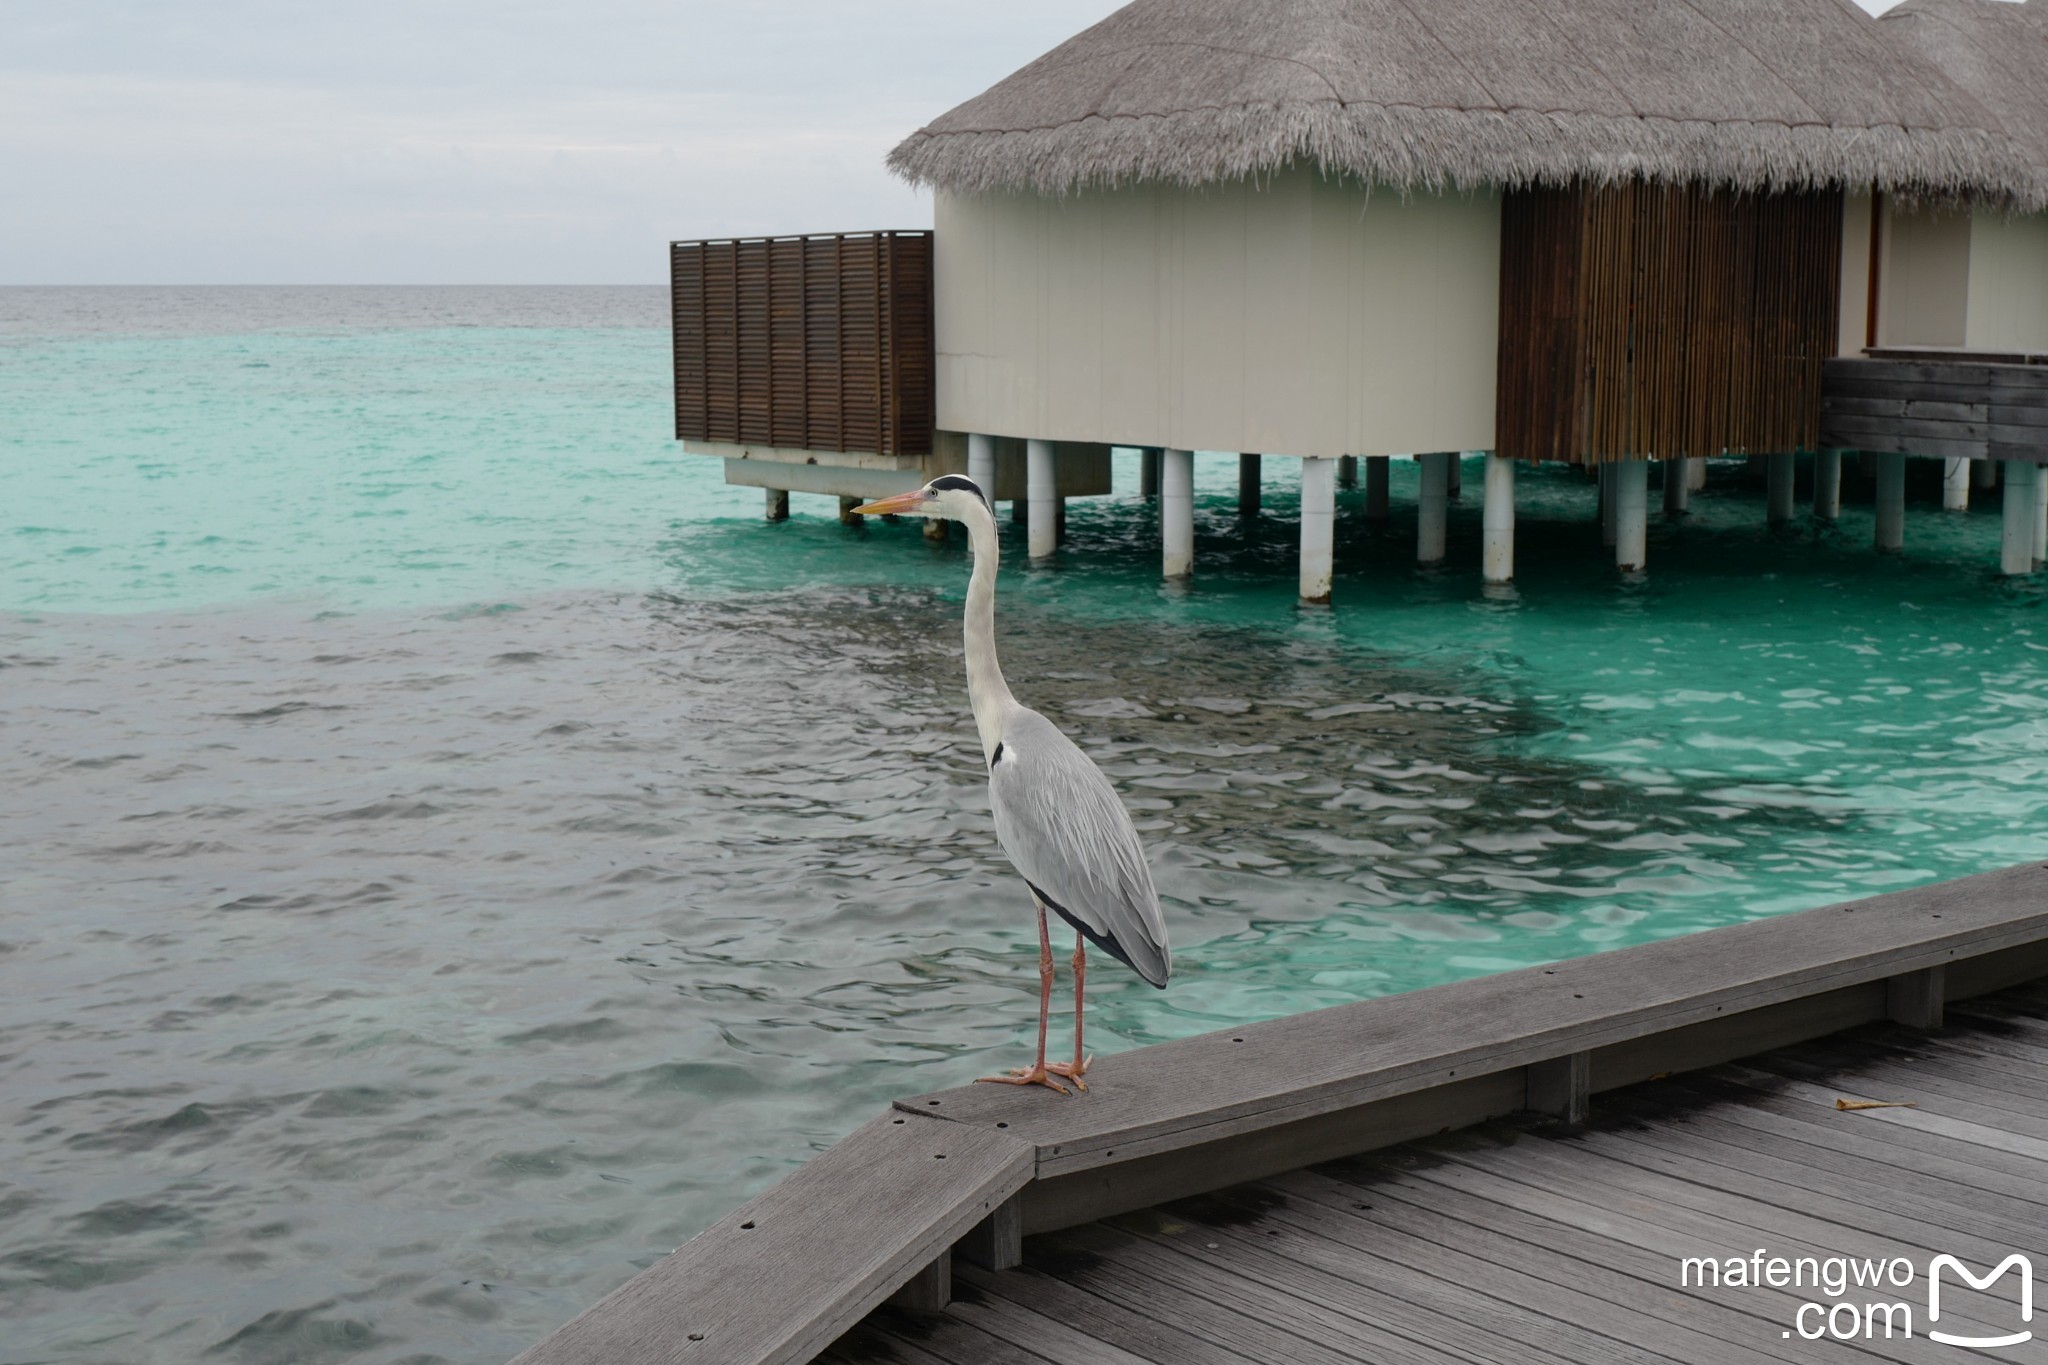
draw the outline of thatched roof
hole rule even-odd
[[[2016,4],[1998,0],[1910,0],[1885,14],[1879,24],[1885,33],[1938,68],[1950,79],[1990,108],[2032,153],[2037,171],[2048,178],[2048,0]]]
[[[951,190],[1028,189],[1051,193],[1148,179],[1196,184],[1269,172],[1296,160],[1402,188],[1653,179],[1763,188],[1872,183],[1892,191],[2039,202],[2045,190],[2000,123],[1982,104],[1892,42],[1850,0],[1136,0],[908,138],[891,153],[890,166],[909,180]]]

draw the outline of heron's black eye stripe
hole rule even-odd
[[[1004,745],[1000,740],[994,750],[990,763],[991,768],[1003,758],[1004,750]]]
[[[948,489],[971,492],[993,510],[987,495],[972,479],[956,474],[945,474],[931,481],[928,487],[932,489]]]

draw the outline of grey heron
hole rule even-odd
[[[1170,977],[1171,957],[1163,915],[1139,838],[1115,790],[1100,769],[1050,720],[1016,701],[1001,673],[994,642],[994,598],[1000,551],[994,512],[982,488],[964,476],[947,474],[919,489],[854,508],[861,514],[897,514],[958,521],[967,527],[973,559],[962,627],[969,700],[988,768],[990,800],[999,844],[1026,882],[1036,910],[1040,944],[1040,1015],[1035,1063],[977,1080],[1018,1085],[1043,1085],[1067,1095],[1059,1076],[1084,1091],[1089,1059],[1082,1046],[1087,942],[1091,941],[1161,989]],[[1054,964],[1046,910],[1051,909],[1076,930],[1074,1061],[1048,1063],[1045,1058]]]

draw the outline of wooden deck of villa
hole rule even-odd
[[[1086,1096],[973,1085],[906,1097],[529,1349],[515,1365],[853,1365],[1173,1365],[1486,1362],[1560,1364],[1972,1359],[1931,1333],[1983,1340],[2029,1331],[2032,1272],[1993,1278],[2015,1254],[2048,1267],[2048,864],[2036,863],[1579,958],[1253,1024],[1099,1058]],[[1838,1258],[1884,1266],[1884,1283],[1813,1284]],[[1992,1359],[2048,1361],[2048,1340],[2001,1343]]]
[[[1306,1169],[1026,1239],[1022,1266],[1001,1273],[956,1266],[952,1304],[936,1314],[884,1308],[820,1358],[835,1365],[1216,1365],[1342,1362],[1737,1365],[1854,1359],[1933,1361],[1963,1354],[1927,1339],[1928,1328],[1992,1337],[2020,1328],[2016,1276],[1982,1292],[1950,1279],[1938,1322],[1927,1321],[1929,1261],[1946,1252],[1981,1274],[2015,1251],[2048,1268],[2048,983],[2037,983],[1950,1009],[1946,1027],[1930,1034],[1884,1024],[1782,1049],[1739,1063],[1604,1094],[1588,1124],[1499,1123]],[[1685,1257],[1748,1260],[1758,1247],[1773,1257],[1907,1259],[1914,1279],[1830,1297],[1822,1287],[1682,1286]],[[2048,1343],[2000,1349],[1997,1359],[2048,1359]],[[1912,1102],[1917,1108],[1840,1109],[1837,1100]],[[1853,1341],[1828,1336],[1827,1308],[1854,1305],[1834,1321]],[[1904,1304],[1910,1315],[1864,1313],[1871,1302]]]

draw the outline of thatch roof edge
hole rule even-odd
[[[1971,128],[1926,129],[1617,117],[1590,114],[1419,108],[1334,103],[1201,109],[1145,116],[1091,116],[1053,127],[1022,130],[920,130],[897,146],[887,160],[892,171],[912,183],[958,193],[1025,189],[1053,195],[1149,180],[1192,185],[1256,176],[1297,161],[1403,190],[1623,181],[1709,183],[1747,191],[1867,185],[1911,197],[1969,199],[2027,211],[2048,205],[2048,183],[2008,137]]]

